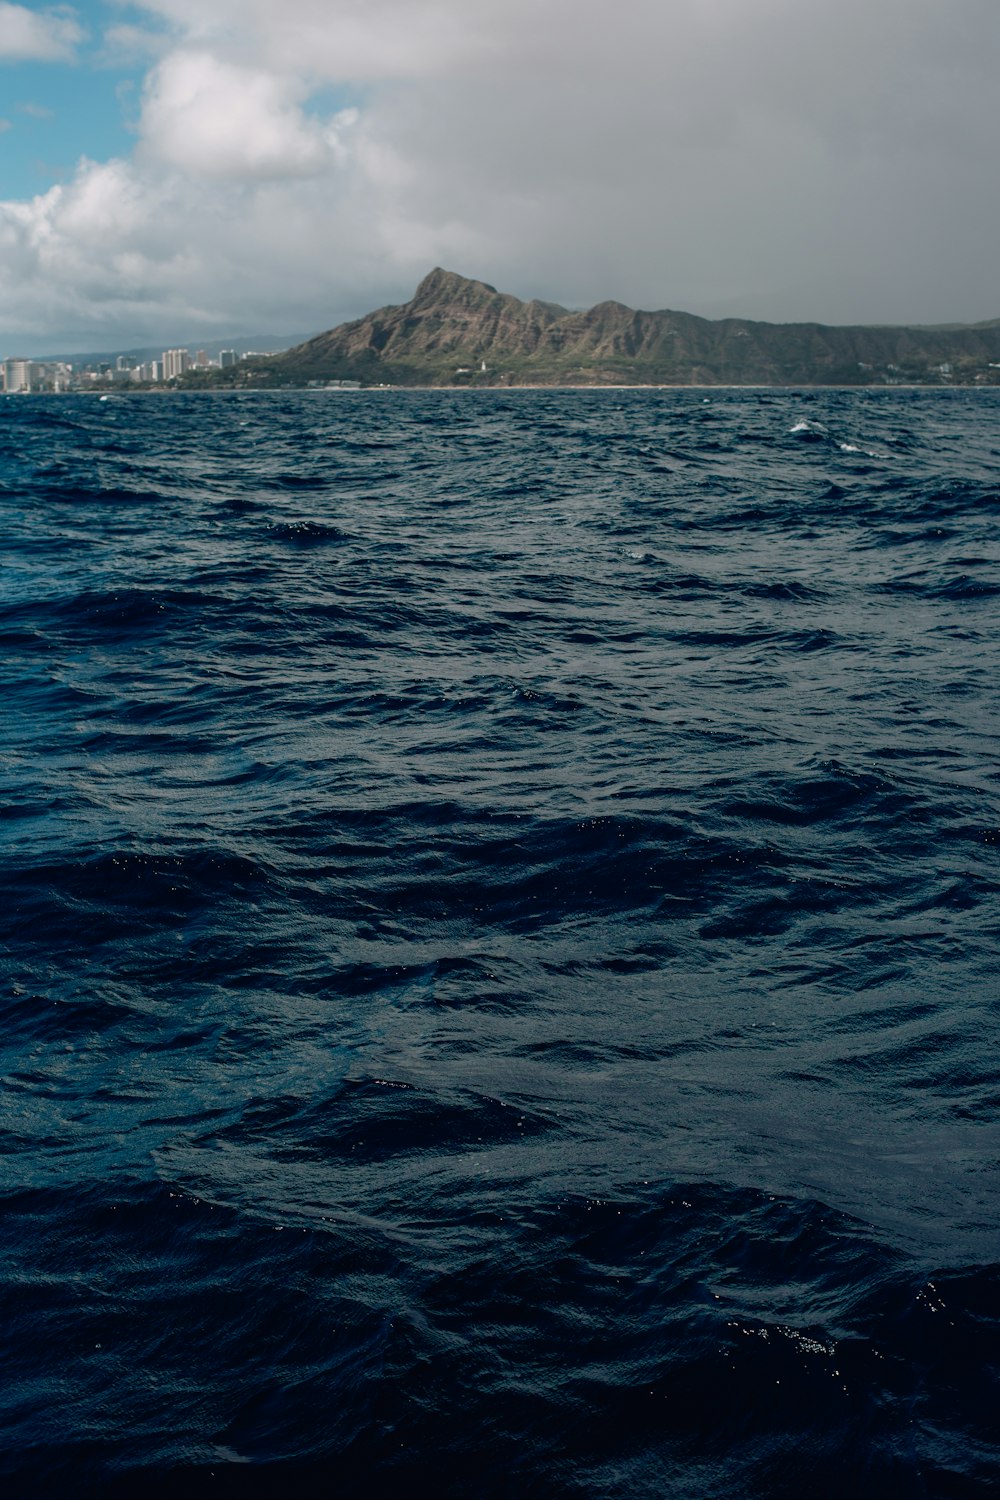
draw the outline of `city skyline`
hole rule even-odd
[[[16,355],[0,359],[0,392],[8,394],[60,393],[72,390],[86,390],[92,386],[112,382],[142,383],[155,385],[175,382],[192,370],[226,369],[264,352],[251,350],[241,353],[231,348],[221,349],[215,358],[205,349],[198,349],[192,357],[187,347],[174,347],[149,360],[140,360],[127,353],[94,360],[48,360]]]

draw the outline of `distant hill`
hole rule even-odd
[[[163,340],[159,344],[97,351],[76,351],[71,353],[41,354],[36,357],[42,362],[67,362],[76,366],[95,365],[106,362],[112,363],[121,355],[140,362],[159,358],[166,348],[187,347],[191,354],[203,348],[210,357],[217,358],[221,349],[231,349],[241,355],[249,351],[265,353],[285,350],[300,343],[304,336],[300,333],[287,335],[245,335],[228,338],[198,338]]]
[[[437,268],[423,279],[409,303],[380,309],[256,364],[251,377],[265,384],[298,384],[335,379],[355,379],[367,384],[456,386],[569,385],[784,385],[929,383],[940,384],[1000,384],[1000,320],[959,327],[827,326],[818,323],[774,324],[731,318],[713,321],[676,311],[644,312],[608,300],[586,311],[571,311],[553,303],[520,300],[485,283]]]

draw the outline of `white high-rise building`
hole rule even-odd
[[[13,358],[0,362],[0,375],[3,391],[7,393],[60,392],[68,390],[72,382],[72,366],[64,362],[42,362],[19,358]]]
[[[162,358],[162,377],[164,381],[175,379],[184,374],[190,367],[191,361],[187,348],[164,351]]]
[[[3,389],[7,394],[20,393],[30,393],[33,388],[34,365],[31,360],[20,358],[12,358],[3,362]]]

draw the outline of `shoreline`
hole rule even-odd
[[[445,385],[375,385],[344,389],[303,385],[273,386],[168,387],[114,388],[107,390],[32,391],[0,392],[5,399],[84,397],[97,400],[153,396],[220,396],[249,395],[276,396],[292,394],[345,397],[406,392],[424,393],[433,392],[472,395],[502,393],[575,392],[582,393],[743,391],[748,392],[812,392],[827,391],[885,393],[900,391],[942,394],[958,392],[1000,392],[1000,382],[956,382],[948,384],[900,383],[889,385],[859,384],[631,384]]]

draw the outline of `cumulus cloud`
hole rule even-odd
[[[304,115],[299,103],[307,89],[299,78],[228,63],[203,49],[173,51],[151,72],[140,125],[146,154],[192,175],[225,178],[282,178],[316,175],[334,165],[342,152],[340,132],[356,119],[356,113],[345,111],[325,125]]]
[[[72,57],[77,46],[83,39],[83,33],[72,12],[64,7],[38,12],[19,5],[0,0],[0,60],[15,60],[66,61]]]
[[[159,31],[146,27],[125,23],[108,27],[104,32],[101,58],[104,63],[113,66],[129,66],[163,54],[169,45],[168,39]]]
[[[496,65],[518,36],[521,20],[539,15],[539,6],[522,0],[478,0],[474,6],[459,0],[287,0],[141,0],[141,8],[193,43],[225,50],[227,55],[244,62],[265,63],[281,71],[301,71],[312,76],[362,82],[439,77],[476,64]],[[570,12],[563,0],[546,0],[553,10]],[[543,12],[539,30],[544,34],[551,27]]]
[[[83,163],[72,181],[31,202],[0,205],[0,310],[11,327],[119,331],[130,340],[206,327],[310,331],[407,294],[434,262],[518,291],[581,305],[611,295],[637,305],[788,319],[883,321],[974,319],[1000,314],[994,263],[1000,213],[994,182],[1000,123],[994,105],[993,63],[1000,47],[1000,7],[990,0],[863,0],[643,0],[612,7],[602,0],[256,0],[142,0],[152,42],[134,156],[126,162]]]
[[[152,168],[146,161],[82,162],[72,179],[29,201],[0,203],[0,303],[9,338],[35,346],[40,332],[52,330],[47,346],[90,348],[232,332],[311,331],[340,320],[362,306],[384,300],[391,291],[393,258],[362,187],[343,182],[316,201],[316,178],[233,181]]]

